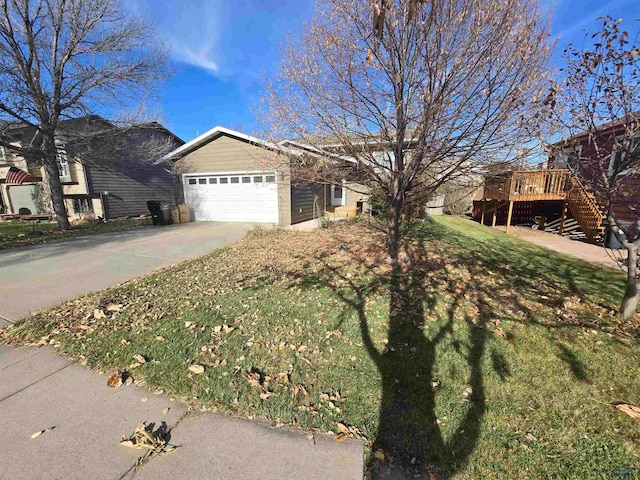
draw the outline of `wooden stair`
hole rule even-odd
[[[354,207],[340,206],[335,207],[327,207],[326,210],[325,215],[328,219],[333,220],[345,219],[354,218],[357,216],[357,209]]]

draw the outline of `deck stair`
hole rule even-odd
[[[500,202],[506,202],[510,205],[507,220],[507,232],[510,226],[514,202],[560,200],[564,201],[562,215],[558,222],[558,234],[576,231],[576,224],[588,241],[595,241],[603,236],[605,230],[603,226],[604,214],[602,208],[597,202],[594,194],[568,169],[552,169],[550,170],[540,170],[507,172],[486,178],[483,200],[483,207],[482,221],[487,213],[492,213],[494,217],[493,224],[495,225],[495,212],[486,212],[487,201],[494,201],[495,206]],[[567,222],[570,213],[574,223]],[[544,230],[549,231],[552,225],[548,225]]]

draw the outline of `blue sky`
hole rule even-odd
[[[170,50],[175,74],[162,88],[160,107],[166,126],[187,141],[218,124],[251,134],[258,129],[254,111],[262,96],[263,78],[276,70],[282,44],[288,34],[298,34],[304,23],[312,18],[315,0],[128,0],[128,4],[136,11],[149,19],[157,29],[162,40]],[[629,28],[637,29],[640,9],[636,0],[540,0],[543,8],[552,10],[553,34],[558,40],[558,51],[569,41],[581,46],[584,38],[584,30],[597,28],[596,18],[607,13],[617,18],[622,17]]]

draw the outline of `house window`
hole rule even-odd
[[[199,184],[205,184],[207,183],[207,179],[205,178],[199,178],[198,181]]]
[[[80,214],[89,212],[93,212],[93,206],[91,200],[88,198],[73,198],[73,209],[75,214]]]
[[[190,185],[195,185],[197,182],[198,181],[194,178],[190,178],[188,181]]]
[[[261,176],[254,176],[253,179],[254,183],[262,183],[263,181],[263,177]]]
[[[71,176],[69,166],[68,159],[66,151],[64,147],[58,146],[57,149],[56,157],[58,165],[60,180],[64,182],[71,182]]]
[[[343,190],[341,186],[335,186],[334,189],[334,198],[338,199],[342,199],[343,194]]]
[[[275,176],[271,175],[272,176],[266,176],[265,182],[266,181],[268,183],[275,183],[276,179]]]
[[[624,136],[617,136],[615,141],[611,156],[609,167],[609,175],[613,174],[614,170],[617,170],[617,175],[626,175],[633,168],[640,168],[640,137],[634,137],[625,141]],[[630,155],[631,159],[627,159],[628,155]]]
[[[228,178],[224,177],[222,177],[221,179],[220,177],[220,182],[218,183],[223,184],[228,184]]]
[[[566,148],[558,152],[557,157],[555,164],[555,167],[559,169],[569,169],[575,172],[578,170],[578,167],[582,153],[583,147],[582,145],[578,145],[570,148]]]
[[[213,177],[210,177],[209,180],[209,184],[217,184],[217,178]]]
[[[242,177],[242,183],[251,183],[251,177],[245,176],[247,177]]]
[[[231,177],[231,182],[232,184],[236,184],[239,183],[239,177]]]

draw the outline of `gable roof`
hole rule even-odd
[[[229,136],[262,148],[297,156],[302,156],[301,152],[255,137],[220,126],[217,126],[190,141],[166,155],[162,159],[169,160],[176,160],[196,150],[202,146],[210,142],[223,135]]]
[[[284,146],[289,145],[295,148],[309,152],[318,155],[340,160],[349,163],[358,163],[354,158],[333,153],[321,150],[313,146],[302,143],[292,140],[283,140],[278,143],[279,146]]]

